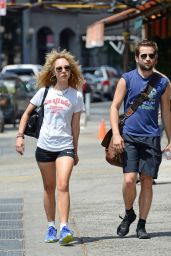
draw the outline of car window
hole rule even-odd
[[[88,73],[94,75],[95,69],[93,68],[85,68],[82,70],[83,74],[87,73],[86,74]]]
[[[17,91],[15,90],[20,90],[24,92],[28,91],[27,90],[26,87],[24,83],[20,81],[15,79],[5,78],[3,84],[4,82],[4,84],[8,90],[9,93],[13,94]]]
[[[0,81],[0,92],[1,94],[6,93],[8,93],[8,91],[6,87],[6,85],[5,87],[2,83],[2,81]]]
[[[94,75],[98,78],[103,77],[103,74],[101,70],[99,69],[97,69],[94,73]]]
[[[24,75],[33,76],[34,75],[34,71],[31,69],[8,69],[4,72],[9,73],[13,73],[19,75],[19,76]]]
[[[8,93],[12,93],[11,94],[15,93],[15,88],[16,84],[15,80],[5,79],[4,81],[3,79],[3,84],[4,84],[8,91]]]
[[[38,66],[38,71],[39,73],[42,69],[41,65],[39,68]]]
[[[38,90],[37,82],[35,78],[33,78],[29,79],[29,80],[24,82],[25,84],[26,90],[29,92],[34,92]]]
[[[107,72],[109,77],[110,78],[116,77],[115,76],[114,72],[110,71]]]

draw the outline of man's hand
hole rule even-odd
[[[113,134],[113,146],[116,153],[123,153],[124,149],[124,141],[120,134]]]

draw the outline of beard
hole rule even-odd
[[[152,71],[154,67],[152,66],[147,66],[143,64],[140,64],[139,62],[139,66],[142,71]]]

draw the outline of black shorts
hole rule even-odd
[[[157,179],[159,167],[162,159],[162,155],[160,141],[160,137],[147,137],[135,136],[124,134],[123,133],[123,137],[125,144],[125,149],[123,155],[123,171],[124,173],[135,172],[142,173],[148,176],[150,176]]]
[[[38,147],[37,146],[35,153],[35,155],[37,162],[54,162],[57,158],[65,156],[69,156],[73,158],[74,158],[74,150],[72,149],[67,149],[60,151],[56,152],[52,152],[42,149]]]

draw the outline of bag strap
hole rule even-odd
[[[144,101],[149,100],[149,97],[148,97],[150,93],[155,86],[157,81],[158,81],[161,76],[159,73],[154,72],[152,77],[150,81],[148,82],[146,87],[134,100],[132,104],[131,104],[121,120],[120,119],[120,123],[123,127],[123,125],[126,119],[130,117],[138,108]]]
[[[40,107],[42,107],[44,103],[44,101],[47,95],[49,88],[50,87],[46,87],[44,93]]]

